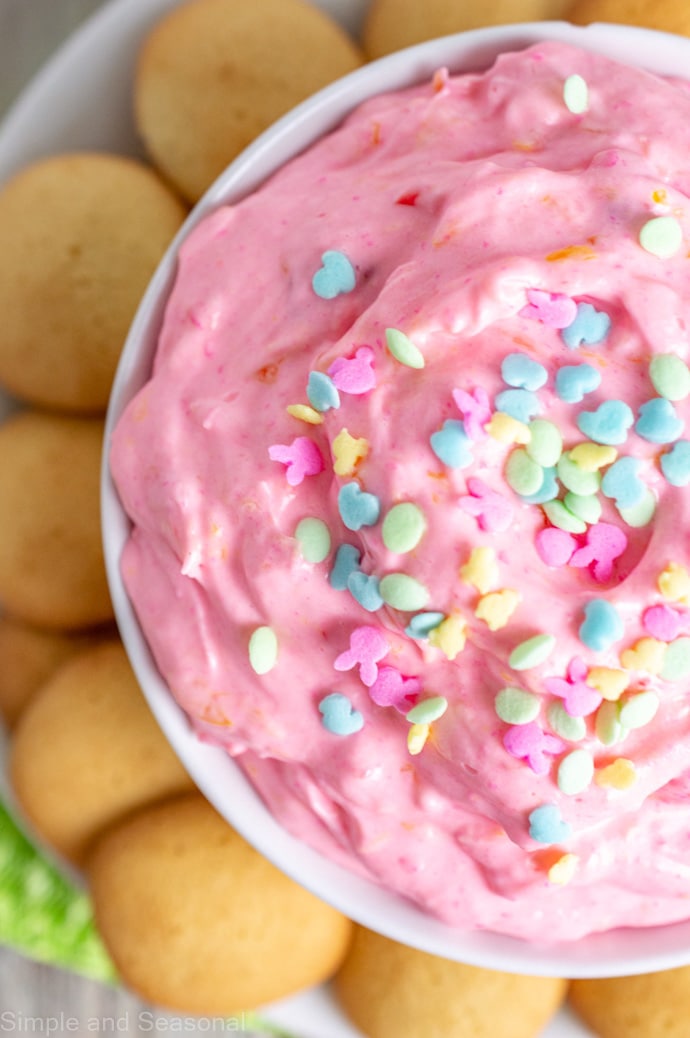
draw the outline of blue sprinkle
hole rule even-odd
[[[644,482],[640,480],[638,474],[642,464],[640,459],[629,457],[622,457],[615,461],[607,470],[602,480],[601,489],[604,495],[615,500],[616,506],[620,509],[630,508],[637,504],[645,495],[646,487]]]
[[[598,311],[591,303],[578,303],[576,317],[570,325],[561,330],[561,336],[568,349],[576,349],[583,345],[598,345],[606,339],[611,325],[611,319],[605,311]]]
[[[633,412],[625,402],[618,400],[608,400],[603,403],[593,412],[583,411],[577,416],[577,425],[581,432],[590,439],[599,444],[616,446],[624,443],[627,438],[627,432],[634,420]]]
[[[501,366],[501,374],[504,381],[508,386],[534,391],[538,390],[546,384],[548,377],[547,369],[542,365],[525,354],[521,353],[512,353],[505,357]]]
[[[519,495],[520,500],[525,504],[536,505],[545,503],[554,500],[559,494],[559,486],[556,467],[548,467],[543,469],[543,480],[540,489],[531,495]]]
[[[427,638],[430,632],[440,624],[445,618],[445,614],[441,612],[431,611],[419,613],[411,617],[405,630],[405,634],[414,639],[421,640]]]
[[[451,468],[464,468],[473,462],[472,445],[473,441],[468,437],[462,420],[449,419],[443,422],[442,428],[431,435],[430,440],[430,445],[435,455],[446,465]]]
[[[336,250],[328,250],[323,253],[321,258],[323,266],[317,270],[312,279],[312,287],[318,297],[328,300],[333,299],[342,294],[347,294],[355,288],[356,282],[356,274],[353,265],[345,254]]]
[[[678,440],[673,446],[671,450],[662,455],[660,461],[662,472],[669,484],[678,487],[686,486],[690,481],[690,440]]]
[[[363,715],[353,707],[349,699],[340,693],[334,692],[324,697],[319,703],[318,707],[321,714],[324,727],[333,734],[341,736],[351,735],[361,730],[364,724]]]
[[[329,581],[332,588],[339,591],[347,590],[350,574],[358,571],[361,559],[361,553],[359,549],[352,545],[345,543],[338,547],[335,557],[334,565],[329,576]]]
[[[331,378],[325,373],[313,371],[309,375],[306,394],[311,406],[320,412],[325,412],[333,408],[340,408],[340,395]]]
[[[572,828],[562,817],[557,806],[550,804],[544,804],[534,809],[529,815],[529,833],[532,839],[542,844],[552,844],[566,842],[572,834]]]
[[[601,373],[591,365],[587,363],[576,365],[564,365],[557,371],[555,383],[555,390],[560,399],[567,403],[580,403],[585,395],[597,389],[601,383]]]
[[[684,423],[678,416],[672,403],[664,397],[656,397],[641,405],[635,429],[638,435],[649,442],[656,444],[666,444],[678,439],[683,431]]]
[[[500,392],[496,397],[494,403],[496,410],[506,413],[518,421],[528,424],[533,417],[541,412],[542,408],[539,400],[534,393],[526,389],[510,389]]]
[[[338,496],[338,506],[340,515],[344,524],[349,530],[357,531],[363,527],[373,526],[378,521],[380,514],[380,501],[376,495],[363,491],[357,482],[351,482],[341,486]]]
[[[623,636],[624,630],[623,621],[614,606],[604,599],[592,599],[584,606],[585,619],[579,630],[580,640],[589,648],[595,651],[604,651]]]
[[[352,596],[366,611],[374,612],[383,607],[384,601],[379,592],[379,580],[376,576],[364,574],[360,569],[350,574],[347,586]]]

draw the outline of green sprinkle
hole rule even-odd
[[[560,789],[563,793],[570,796],[579,794],[588,788],[594,775],[594,764],[591,754],[583,749],[575,749],[560,761],[557,774],[557,782]]]
[[[402,332],[393,328],[388,328],[385,333],[387,346],[392,356],[402,364],[415,369],[422,369],[425,365],[425,360],[423,355],[417,346]]]
[[[564,531],[577,534],[586,532],[587,526],[586,522],[571,512],[563,501],[556,500],[545,503],[541,506],[546,516],[553,525]]]
[[[646,691],[632,696],[619,706],[619,721],[626,729],[635,729],[643,727],[653,719],[659,707],[659,698],[654,692]]]
[[[651,361],[649,367],[649,374],[654,387],[659,395],[671,401],[679,401],[685,399],[690,393],[690,370],[685,362],[675,353],[657,354]]]
[[[260,626],[253,631],[249,640],[249,660],[253,670],[260,676],[271,671],[276,664],[278,652],[278,642],[276,634],[270,626]]]
[[[413,503],[405,502],[393,506],[386,515],[382,525],[382,536],[385,546],[391,551],[397,553],[406,553],[413,550],[418,544],[426,530],[426,517],[420,508]]]
[[[665,681],[676,681],[687,678],[690,674],[690,637],[679,637],[669,644],[665,653],[661,676]]]
[[[296,527],[294,536],[299,544],[302,556],[308,563],[320,563],[328,556],[331,546],[331,537],[327,524],[321,519],[314,517],[308,517],[301,520]]]
[[[516,493],[522,496],[529,496],[537,492],[542,486],[544,479],[543,467],[532,459],[524,449],[518,448],[512,451],[506,462],[505,477],[508,484]]]
[[[512,652],[509,658],[509,665],[512,669],[520,671],[529,669],[538,666],[548,658],[556,644],[556,639],[553,635],[545,634],[539,634],[519,644]]]
[[[589,524],[594,524],[598,522],[602,514],[602,505],[598,496],[594,494],[588,495],[578,495],[568,491],[564,498],[564,504],[569,512],[586,523]]]
[[[656,499],[652,491],[648,488],[646,488],[644,495],[636,505],[626,508],[618,508],[619,514],[628,526],[635,528],[646,526],[653,519],[656,509]]]
[[[573,461],[568,453],[563,453],[557,463],[557,476],[565,488],[575,494],[582,496],[588,496],[596,493],[600,490],[601,477],[598,471],[589,472],[581,468]]]
[[[545,419],[538,418],[531,421],[528,426],[531,438],[525,449],[530,458],[545,469],[556,465],[561,455],[563,446],[561,433],[555,424]]]
[[[428,589],[420,582],[404,573],[393,573],[385,576],[381,579],[379,586],[379,593],[386,604],[401,611],[414,612],[424,609],[428,603],[430,597]]]
[[[589,102],[588,85],[582,76],[578,74],[572,74],[566,78],[563,88],[563,99],[566,106],[571,113],[579,115],[584,113],[588,110]]]
[[[535,720],[540,713],[541,701],[539,697],[521,688],[508,686],[504,688],[495,696],[495,709],[498,716],[501,720],[509,724],[520,725],[527,724]]]
[[[629,730],[621,723],[619,703],[605,700],[598,709],[595,720],[595,733],[601,743],[608,746],[623,741]]]
[[[669,259],[678,252],[682,245],[683,239],[683,234],[681,226],[675,217],[667,215],[652,218],[645,223],[639,232],[639,242],[643,249],[658,258],[663,259]]]
[[[435,696],[419,702],[406,714],[406,720],[413,724],[429,724],[439,719],[446,711],[448,706],[448,702],[446,698],[442,696]]]
[[[547,710],[547,719],[550,726],[556,735],[571,742],[578,742],[585,737],[587,733],[586,721],[581,717],[574,717],[568,714],[561,702],[555,701],[550,704]]]

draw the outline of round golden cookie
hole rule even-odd
[[[362,41],[367,58],[373,59],[426,40],[462,31],[493,25],[558,19],[562,18],[572,0],[494,0],[492,4],[468,3],[456,0],[372,0],[363,28]]]
[[[101,540],[99,486],[103,425],[100,420],[58,416],[29,411],[15,415],[0,426],[0,609],[25,622],[50,629],[76,629],[90,627],[111,619],[113,614],[106,579]]]
[[[234,832],[199,793],[145,809],[98,840],[87,866],[97,925],[116,966],[125,982],[149,1001],[186,1013],[231,1015],[283,997],[329,978],[341,962],[352,930],[349,921],[281,873]]]
[[[42,160],[19,172],[0,189],[0,233],[3,259],[0,263],[0,312],[3,318],[0,339],[0,382],[14,395],[33,404],[82,413],[105,411],[115,368],[136,307],[166,247],[181,224],[186,211],[179,199],[154,171],[136,160],[105,154],[66,154]]]
[[[48,680],[61,664],[79,652],[91,646],[104,635],[100,632],[80,635],[72,635],[32,627],[5,617],[0,618],[0,716],[9,729],[13,728],[32,695]]]
[[[39,833],[57,850],[71,861],[80,862],[94,839],[103,829],[141,806],[195,787],[167,742],[150,711],[119,642],[111,642],[82,653],[65,663],[32,699],[17,724],[10,745],[10,777],[20,805]]]
[[[585,25],[591,22],[604,22],[619,23],[649,28],[684,35],[690,34],[690,9],[687,5],[676,0],[577,0],[566,12],[567,19],[576,24]]]
[[[364,59],[354,43],[331,18],[304,0],[192,0],[175,9],[158,23],[141,50],[135,88],[135,110],[137,123],[152,160],[190,201],[196,201],[235,156],[281,115],[326,84],[358,67]]]
[[[690,966],[638,976],[572,981],[569,993],[569,1001],[574,1010],[599,1038],[686,1038],[690,1033]]]
[[[336,995],[353,1023],[369,1038],[472,1038],[535,1038],[558,1009],[566,995],[566,980],[510,974],[468,966],[411,949],[360,927],[355,927],[354,938],[343,966],[335,978]]]

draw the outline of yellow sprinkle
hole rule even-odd
[[[502,589],[504,590],[489,593],[481,597],[475,611],[475,616],[485,621],[491,631],[499,630],[507,624],[521,599],[520,593],[512,589]]]
[[[623,790],[630,788],[637,780],[637,773],[633,762],[625,758],[618,758],[612,763],[596,772],[595,779],[596,784],[602,787]]]
[[[474,587],[482,594],[488,592],[497,582],[499,574],[495,549],[488,547],[477,547],[472,550],[467,563],[460,568],[460,575],[464,582]]]
[[[500,442],[506,444],[518,443],[522,445],[529,444],[531,437],[531,432],[526,424],[503,412],[495,412],[485,427],[489,435]]]
[[[622,666],[630,670],[644,671],[653,675],[658,675],[662,670],[667,647],[666,643],[650,637],[646,637],[638,640],[633,647],[625,650],[619,655]]]
[[[407,741],[408,750],[411,755],[417,755],[422,751],[428,738],[430,731],[430,725],[427,723],[418,723],[411,726],[408,732]]]
[[[346,428],[343,428],[332,441],[332,451],[334,459],[333,469],[336,475],[343,476],[350,476],[355,474],[358,464],[367,456],[369,449],[368,439],[352,437]]]
[[[579,857],[572,853],[568,853],[561,856],[548,870],[548,878],[550,883],[563,886],[571,881],[577,869],[579,862]]]
[[[570,458],[582,471],[594,472],[612,463],[616,460],[618,453],[615,447],[586,442],[577,445],[570,450]]]
[[[308,405],[302,404],[289,405],[286,409],[291,416],[296,418],[309,424],[316,425],[320,424],[324,421],[324,416],[313,408]]]
[[[552,252],[545,257],[547,261],[552,262],[560,261],[572,258],[577,259],[588,260],[596,258],[597,253],[587,245],[574,245]]]
[[[465,648],[467,625],[463,617],[457,614],[450,614],[439,625],[431,630],[428,637],[429,644],[441,650],[449,660],[454,660],[459,653]]]
[[[690,603],[690,575],[685,567],[671,561],[658,577],[658,587],[665,600],[679,602],[686,605]]]
[[[667,198],[667,194],[665,189],[661,188],[655,190],[652,194],[652,198],[654,202],[658,204],[662,204],[666,202]]]
[[[593,667],[587,672],[587,684],[599,691],[604,699],[610,701],[617,701],[628,686],[629,678],[625,671],[606,667]]]

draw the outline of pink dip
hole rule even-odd
[[[563,45],[548,43],[501,57],[487,74],[447,78],[371,101],[240,205],[221,208],[192,232],[182,247],[151,380],[130,405],[115,433],[111,467],[134,528],[122,561],[126,584],[160,669],[201,738],[235,756],[280,822],[311,845],[460,928],[485,928],[527,938],[568,939],[622,925],[651,925],[690,917],[690,554],[686,520],[690,497],[689,352],[690,96],[682,86]],[[324,253],[336,266],[318,275]]]

